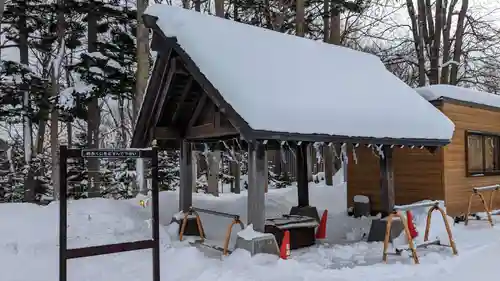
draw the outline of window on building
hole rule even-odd
[[[485,175],[500,174],[500,136],[484,133],[467,133],[467,171],[469,175]]]

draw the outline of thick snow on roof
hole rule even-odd
[[[418,88],[416,90],[421,96],[430,101],[437,100],[444,98],[449,98],[461,101],[468,102],[500,108],[500,95],[475,90],[451,85],[432,85],[424,87]]]
[[[188,54],[223,97],[249,124],[253,129],[306,134],[325,134],[358,137],[435,139],[451,139],[454,128],[453,123],[412,89],[386,70],[382,62],[375,56],[346,48],[276,32],[167,5],[155,4],[146,9],[146,14],[158,17],[157,23],[167,37],[176,37],[179,44]]]

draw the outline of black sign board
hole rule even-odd
[[[117,150],[109,149],[111,150],[97,149],[86,149],[82,150],[82,157],[89,158],[139,158],[141,157],[140,152],[140,150],[123,150],[115,149]]]

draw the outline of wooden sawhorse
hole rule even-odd
[[[493,227],[494,224],[492,218],[491,213],[493,206],[493,202],[497,191],[500,190],[500,185],[498,184],[496,185],[495,185],[480,187],[473,188],[473,190],[469,200],[467,213],[465,219],[465,225],[468,225],[469,217],[471,215],[472,201],[474,197],[479,197],[483,205],[485,211],[487,215],[487,217],[489,224]],[[482,192],[488,192],[486,191],[490,191],[490,193],[489,204],[487,204]]]

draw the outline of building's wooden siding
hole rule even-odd
[[[348,151],[349,160],[348,164],[347,181],[347,203],[350,208],[352,205],[352,200],[355,195],[364,195],[369,197],[372,203],[372,208],[380,208],[381,204],[380,195],[380,177],[379,158],[373,153],[371,148],[359,147],[355,149],[355,151],[358,160],[357,164],[354,162],[353,157],[352,150]]]
[[[396,204],[409,204],[423,199],[444,200],[445,195],[443,184],[443,168],[442,161],[443,153],[440,149],[432,155],[428,150],[416,148],[412,149],[405,147],[403,148],[394,148],[393,156],[395,189],[395,198]],[[380,210],[381,206],[380,189],[379,158],[372,152],[371,148],[362,147],[356,148],[356,153],[358,160],[358,164],[355,164],[352,159],[352,152],[349,153],[350,161],[348,167],[347,187],[348,191],[348,205],[352,207],[352,200],[353,196],[359,194],[369,196],[372,203],[372,210]]]
[[[470,130],[490,132],[500,134],[500,112],[485,109],[469,107],[469,106],[446,103],[443,106],[443,111],[455,124],[455,132],[451,143],[444,150],[444,155],[445,177],[447,210],[448,214],[455,216],[466,212],[469,197],[471,193],[472,187],[491,185],[500,183],[500,176],[492,176],[466,177],[465,131]],[[475,200],[473,206],[473,211],[481,211],[482,209],[479,200]],[[494,204],[494,209],[500,209],[500,196],[497,196]]]

